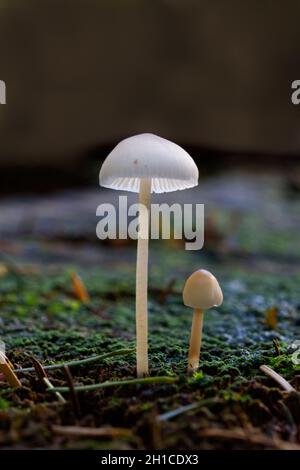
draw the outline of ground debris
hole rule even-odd
[[[108,426],[104,426],[99,428],[92,428],[77,426],[69,426],[53,425],[51,428],[54,434],[57,434],[62,436],[71,437],[78,437],[82,438],[83,437],[88,438],[95,437],[95,438],[99,437],[116,438],[125,437],[129,437],[132,435],[132,431],[128,429]]]
[[[235,429],[231,430],[218,428],[212,428],[199,431],[199,436],[206,438],[215,438],[229,440],[237,440],[244,441],[247,443],[274,449],[281,450],[300,450],[300,445],[290,442],[284,441],[276,437],[269,437],[263,434],[258,430],[250,430],[252,431],[241,429]]]

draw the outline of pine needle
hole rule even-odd
[[[66,366],[69,367],[80,366],[97,362],[117,356],[122,356],[131,354],[135,352],[135,349],[121,349],[102,354],[88,357],[83,359],[76,360],[76,359],[61,363],[57,363],[43,366],[43,370],[53,370],[62,368]],[[35,371],[34,367],[27,367],[25,368],[14,369],[14,373],[20,373],[31,372]]]
[[[273,370],[273,369],[266,365],[261,365],[260,368],[260,370],[270,377],[282,387],[282,389],[288,392],[295,391],[294,387],[293,387],[279,374]]]
[[[157,384],[161,383],[170,384],[176,383],[178,381],[178,377],[162,376],[157,376],[155,377],[151,377],[132,379],[116,381],[108,381],[96,384],[86,385],[81,385],[74,387],[74,391],[79,392],[92,391],[105,388],[129,385],[140,385]],[[48,391],[53,392],[57,392],[66,393],[70,391],[68,387],[55,387],[51,389],[49,387]]]

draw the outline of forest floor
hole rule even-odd
[[[135,377],[135,242],[100,242],[95,235],[95,209],[100,201],[96,192],[85,191],[39,198],[5,199],[0,202],[0,338],[22,384],[22,388],[11,388],[0,375],[0,448],[5,449],[42,448],[53,449],[300,449],[300,362],[295,361],[297,346],[294,342],[300,339],[300,192],[290,192],[280,175],[227,174],[207,180],[199,190],[206,214],[205,246],[202,251],[185,251],[182,241],[154,241],[150,243],[149,290],[149,354],[150,376],[155,383],[130,383]],[[224,305],[205,313],[200,370],[190,377],[186,373],[188,344],[193,312],[182,304],[182,288],[187,276],[200,267],[215,273],[224,293]],[[72,272],[79,274],[91,298],[84,303],[75,295],[70,276]],[[286,391],[259,368],[266,364],[288,381],[294,390]],[[58,363],[60,367],[45,371],[53,387],[68,387],[59,395],[48,389],[43,380],[41,367]],[[119,383],[89,391],[75,391],[79,385],[102,384],[106,382]],[[100,355],[94,362],[62,366],[67,362],[89,358]],[[108,202],[112,192],[103,192],[101,198]],[[36,369],[27,371],[17,370],[35,365]]]

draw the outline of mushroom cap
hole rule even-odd
[[[188,278],[185,284],[183,292],[183,301],[185,305],[191,307],[195,309],[199,309],[204,310],[221,305],[223,301],[223,294],[218,282],[216,278],[209,272],[205,270],[197,270]]]
[[[105,160],[100,171],[100,185],[108,188],[135,192],[139,192],[141,178],[152,178],[151,188],[151,192],[160,193],[186,189],[198,185],[198,169],[193,159],[186,151],[176,144],[170,141],[150,133],[146,133],[133,136],[121,141],[110,153]]]

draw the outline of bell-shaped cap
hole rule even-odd
[[[214,307],[220,306],[223,301],[223,294],[218,282],[216,278],[209,272],[205,270],[198,270],[193,273],[187,280],[184,287],[183,294],[183,301],[185,305],[195,309],[199,309],[204,310]]]
[[[170,141],[150,133],[146,133],[133,136],[122,141],[110,152],[103,164],[100,173],[100,185],[108,188],[135,192],[139,192],[140,186],[140,180],[146,178],[151,178],[151,192],[158,193],[168,192],[190,188],[198,185],[198,169],[193,159],[186,151],[176,144]]]

